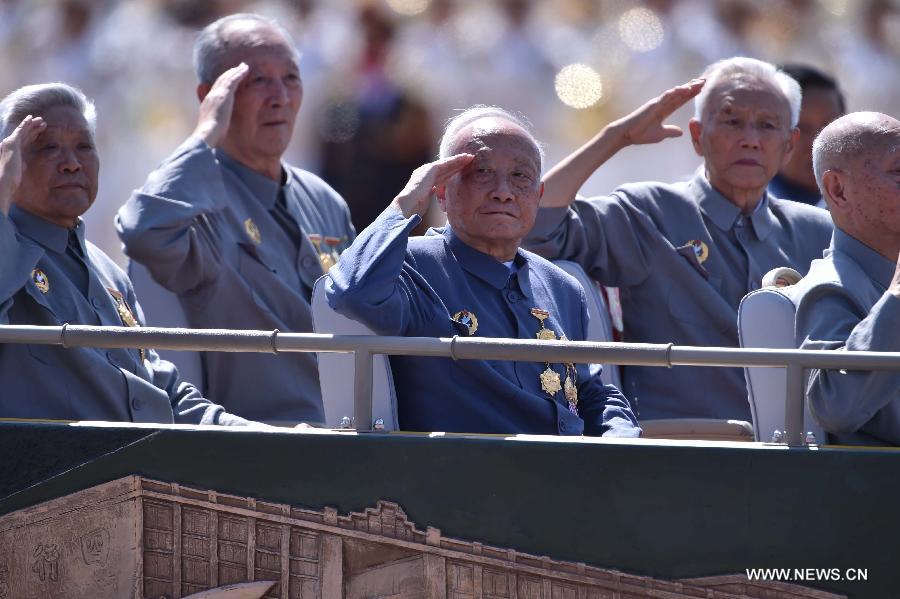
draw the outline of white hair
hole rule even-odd
[[[253,13],[235,13],[221,18],[206,26],[199,34],[195,42],[193,50],[193,66],[199,81],[211,85],[226,69],[224,64],[225,54],[235,46],[229,42],[225,35],[229,25],[241,22],[252,22],[270,27],[282,36],[295,55],[295,59],[299,65],[300,55],[289,32],[274,19]],[[255,45],[252,41],[249,46]]]
[[[95,132],[96,120],[96,109],[92,101],[78,88],[61,82],[55,82],[24,86],[12,92],[0,101],[0,139],[6,139],[27,115],[41,116],[54,107],[62,106],[76,109],[84,116],[92,136]]]
[[[454,154],[458,135],[465,127],[483,118],[494,118],[507,121],[520,127],[527,135],[538,151],[542,164],[544,159],[544,149],[534,136],[530,122],[522,115],[497,106],[481,105],[475,105],[450,118],[446,123],[439,143],[439,158],[446,158]]]
[[[814,174],[820,190],[824,196],[823,176],[827,170],[845,168],[848,161],[879,149],[878,138],[886,134],[897,132],[900,122],[885,114],[874,112],[856,112],[842,116],[823,128],[814,141],[812,150]]]
[[[747,57],[733,57],[715,62],[706,68],[701,76],[706,82],[700,92],[695,98],[695,111],[694,118],[702,121],[705,108],[710,94],[719,81],[742,75],[748,76],[760,82],[767,84],[780,91],[788,102],[790,107],[790,128],[796,128],[799,119],[802,97],[801,87],[793,78],[770,63]]]

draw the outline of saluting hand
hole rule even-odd
[[[24,148],[33,142],[46,127],[45,121],[40,117],[34,117],[28,114],[9,136],[0,143],[0,211],[4,215],[8,215],[13,195],[20,185],[24,169],[22,156]]]
[[[248,64],[242,63],[225,71],[219,76],[206,94],[200,105],[198,122],[193,134],[203,140],[211,147],[217,147],[226,136],[231,118],[236,90],[249,71]]]
[[[610,127],[619,128],[623,136],[624,145],[653,144],[668,138],[681,136],[683,132],[679,126],[662,124],[672,113],[698,94],[705,83],[705,79],[694,79],[687,83],[670,89],[659,96],[649,101],[630,114],[612,123]]]
[[[403,213],[404,217],[408,218],[414,214],[424,215],[427,210],[436,187],[445,184],[451,177],[460,172],[474,159],[474,154],[462,153],[418,167],[412,174],[404,189],[394,199],[391,205]]]

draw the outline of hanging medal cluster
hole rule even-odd
[[[577,375],[574,363],[564,363],[566,374],[564,382],[561,382],[561,376],[552,368],[550,363],[546,361],[546,368],[540,375],[541,387],[543,391],[553,398],[562,389],[568,404],[569,411],[573,414],[577,415],[578,392],[577,387]],[[555,331],[546,327],[545,322],[550,315],[549,311],[538,308],[531,308],[530,313],[539,321],[540,327],[535,337],[540,340],[553,341],[558,340]],[[559,340],[565,340],[564,334]]]

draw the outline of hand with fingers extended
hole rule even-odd
[[[247,75],[250,67],[244,62],[223,72],[208,90],[200,105],[198,122],[192,135],[200,138],[213,148],[218,146],[226,137],[233,109],[235,94],[241,82]]]
[[[630,114],[611,123],[610,127],[619,129],[622,135],[624,145],[654,144],[669,138],[681,136],[683,132],[679,126],[663,124],[674,112],[693,98],[699,93],[705,83],[705,79],[694,79],[687,83],[670,89],[659,96],[650,100]]]
[[[8,215],[13,195],[20,185],[24,169],[23,156],[24,149],[29,145],[34,142],[38,135],[46,128],[46,124],[42,118],[28,115],[23,120],[10,135],[0,142],[0,213]]]
[[[462,153],[418,167],[412,174],[404,189],[394,198],[392,205],[401,212],[407,219],[414,214],[422,216],[428,209],[432,195],[436,190],[435,188],[444,185],[451,177],[460,172],[474,159],[474,154]]]

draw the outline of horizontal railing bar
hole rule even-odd
[[[789,364],[810,368],[873,370],[900,370],[900,352],[855,352],[816,350],[674,346],[663,344],[612,343],[577,341],[545,341],[532,339],[389,337],[362,335],[340,335],[249,330],[103,327],[82,325],[47,326],[19,325],[0,325],[0,343],[54,344],[68,347],[147,348],[188,351],[261,352],[352,352],[360,349],[374,354],[440,356],[462,359],[481,359],[586,363],[607,363],[654,366],[785,367]]]

